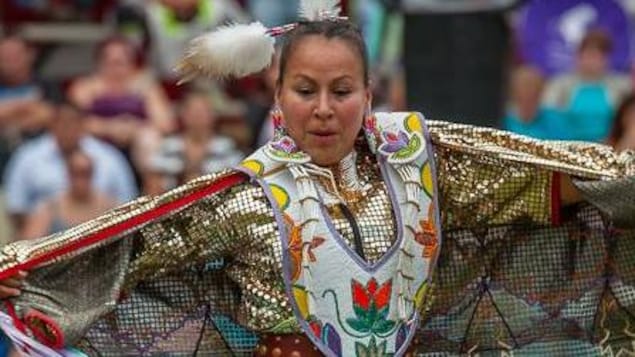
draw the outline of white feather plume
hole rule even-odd
[[[336,18],[340,16],[341,10],[340,0],[300,0],[299,13],[300,18],[310,21],[317,21]]]
[[[181,77],[180,83],[189,81],[200,75],[218,78],[239,77],[258,72],[267,67],[270,63],[275,50],[274,45],[276,40],[267,33],[268,29],[259,22],[248,24],[235,24],[221,27],[214,31],[200,36],[191,41],[185,55],[175,68]]]

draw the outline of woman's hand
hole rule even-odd
[[[17,276],[16,276],[2,280],[0,280],[0,299],[4,299],[21,295],[20,287],[22,286],[23,280],[27,277],[28,273],[24,271],[20,271]]]
[[[583,201],[583,198],[581,194],[575,186],[570,176],[566,174],[560,174],[560,198],[562,206],[566,206]]]

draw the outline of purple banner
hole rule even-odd
[[[575,55],[578,45],[589,28],[600,28],[607,32],[613,42],[613,52],[611,58],[611,65],[614,70],[625,71],[630,70],[631,38],[631,28],[626,10],[614,0],[532,0],[522,9],[517,29],[521,54],[526,61],[539,67],[549,75],[569,71],[574,67]]]

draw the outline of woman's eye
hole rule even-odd
[[[307,96],[312,94],[313,92],[314,91],[308,88],[299,88],[295,90],[297,93],[303,96]]]
[[[351,91],[346,89],[341,89],[343,90],[335,90],[334,93],[338,96],[345,96],[351,93]]]

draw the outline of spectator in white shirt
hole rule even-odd
[[[94,188],[122,202],[128,201],[137,195],[137,189],[131,169],[120,152],[110,145],[94,138],[85,133],[83,112],[71,105],[66,103],[57,105],[54,109],[54,117],[47,133],[22,145],[16,151],[11,158],[6,171],[4,181],[7,209],[15,229],[21,230],[25,215],[31,212],[39,203],[56,195],[68,187],[69,180],[65,164],[65,156],[78,149],[86,153],[95,164],[92,182]]]

